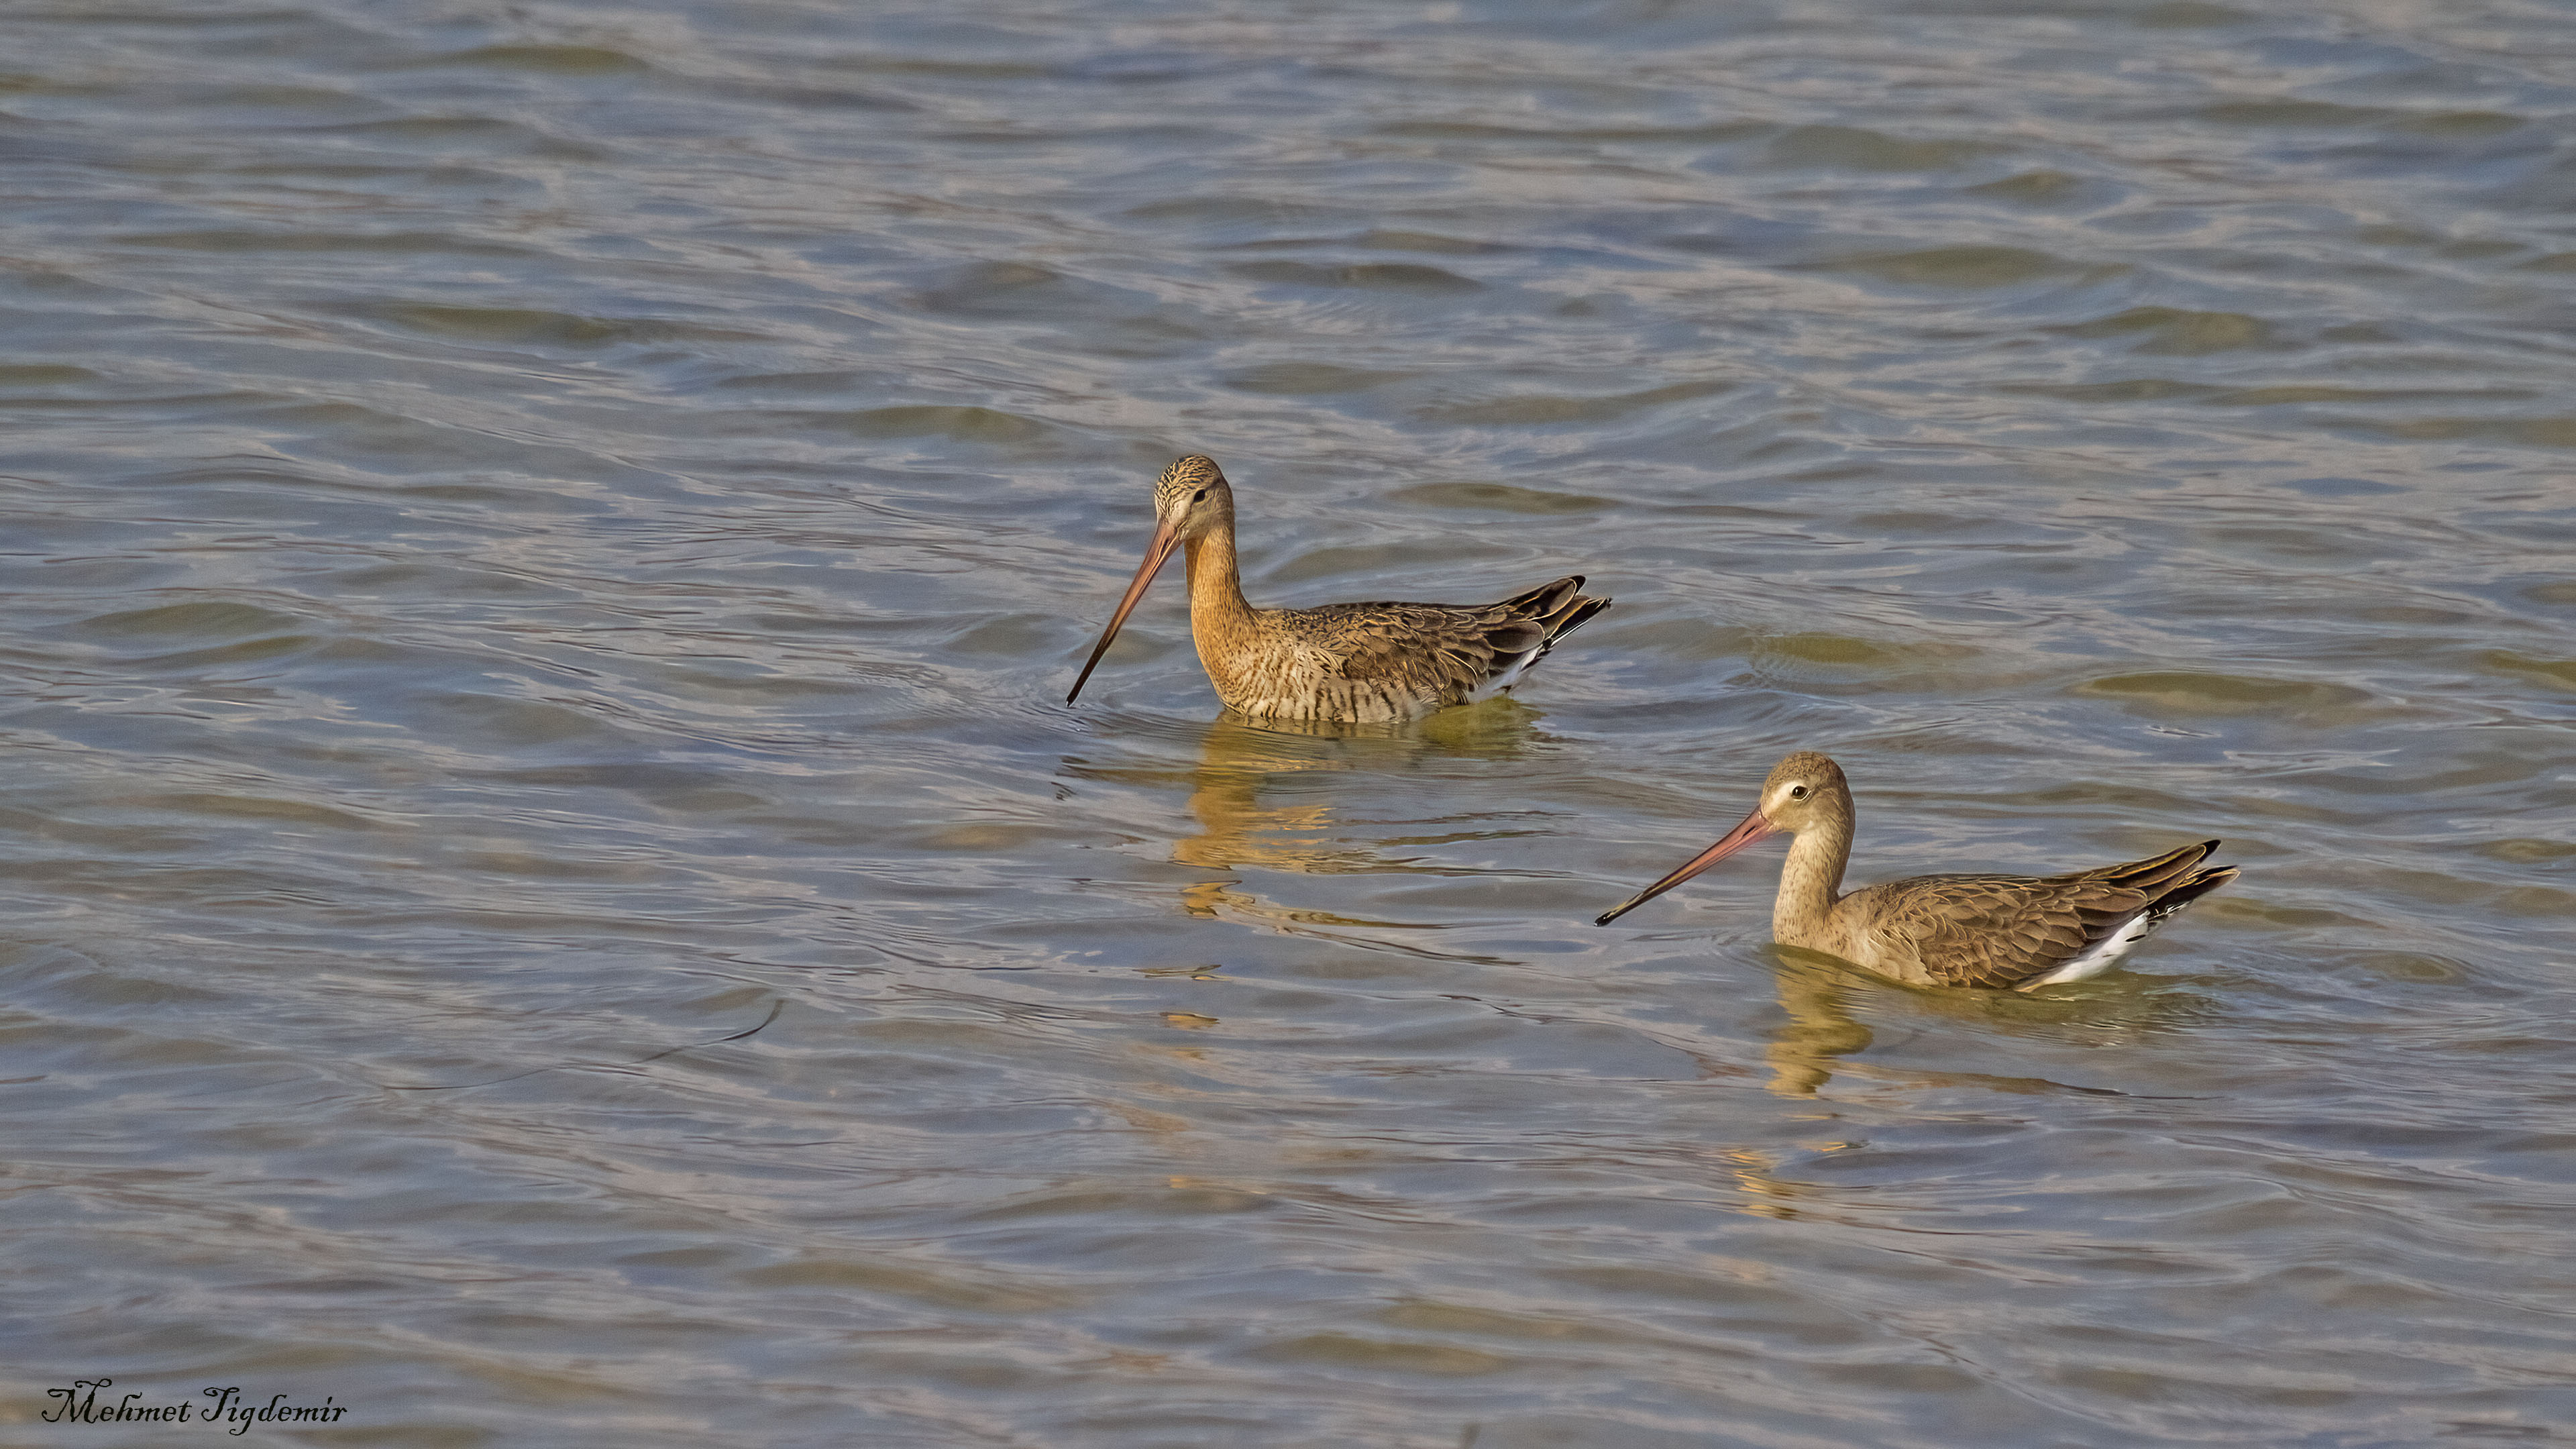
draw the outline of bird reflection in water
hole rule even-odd
[[[1828,958],[1791,948],[1776,948],[1784,960],[1773,974],[1778,1001],[1787,1019],[1776,1028],[1764,1054],[1770,1073],[1767,1089],[1780,1096],[1812,1097],[1832,1079],[1835,1060],[1867,1049],[1875,1039],[1872,1029],[1852,1017],[1847,1003],[1851,985],[1841,977],[1846,968]]]
[[[1894,985],[1827,954],[1774,944],[1774,985],[1785,1019],[1774,1030],[1764,1054],[1770,1070],[1769,1090],[1781,1096],[1814,1097],[1839,1070],[1871,1080],[1914,1088],[1972,1087],[2017,1093],[2054,1092],[2118,1095],[2122,1093],[2035,1077],[1843,1062],[1874,1044],[1874,1030],[1856,1017],[1855,1007],[1912,1019],[1945,1018],[1960,1027],[1963,1044],[1994,1033],[2097,1048],[2121,1045],[2149,1032],[2176,1027],[2216,1009],[2200,997],[2134,977],[2059,989],[2053,995]]]
[[[1435,759],[1511,759],[1533,742],[1535,712],[1506,699],[1445,711],[1413,724],[1381,724],[1247,719],[1229,710],[1206,727],[1187,805],[1200,831],[1175,842],[1172,858],[1179,863],[1232,873],[1251,868],[1310,874],[1410,871],[1415,857],[1387,855],[1389,848],[1427,847],[1494,833],[1459,820],[1368,822],[1408,833],[1368,834],[1346,814],[1354,790],[1306,782],[1315,774],[1403,775]],[[1239,880],[1206,880],[1183,888],[1183,907],[1197,917],[1229,915],[1292,931],[1302,927],[1427,930],[1439,925],[1358,918],[1310,909],[1277,907],[1242,889]],[[1408,826],[1469,824],[1470,828],[1410,834]]]
[[[1431,838],[1410,837],[1362,842],[1334,834],[1336,806],[1348,792],[1294,789],[1295,778],[1319,772],[1407,773],[1432,757],[1508,759],[1528,746],[1534,713],[1507,701],[1450,711],[1415,725],[1263,720],[1257,724],[1229,711],[1207,726],[1187,808],[1203,826],[1200,835],[1178,842],[1176,860],[1228,870],[1245,864],[1283,870],[1330,873],[1371,869],[1383,864],[1373,847],[1435,843]],[[1266,786],[1274,799],[1267,807],[1260,800]]]
[[[1188,785],[1186,807],[1199,829],[1174,841],[1173,861],[1223,875],[1184,886],[1181,904],[1191,916],[1231,918],[1298,934],[1340,934],[1322,928],[1414,932],[1438,930],[1450,923],[1389,921],[1272,904],[1243,888],[1240,874],[1251,869],[1310,874],[1404,873],[1422,869],[1411,850],[1504,833],[1477,816],[1449,816],[1423,820],[1352,820],[1354,797],[1385,798],[1384,782],[1441,761],[1511,759],[1542,738],[1532,726],[1539,714],[1505,697],[1406,723],[1252,720],[1228,710],[1199,731],[1198,763],[1186,771],[1101,767],[1068,759],[1068,775],[1146,786]],[[1448,958],[1447,954],[1371,936],[1366,945]]]

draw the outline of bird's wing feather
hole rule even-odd
[[[1397,682],[1462,695],[1535,659],[1557,638],[1606,606],[1608,601],[1581,597],[1582,576],[1569,576],[1493,604],[1468,606],[1394,602],[1339,604],[1297,611],[1319,647],[1339,657],[1342,677],[1357,680]]]
[[[1924,876],[1869,888],[1864,894],[1883,894],[1871,912],[1886,946],[1911,953],[1934,984],[2008,988],[2055,970],[2096,945],[2169,892],[2195,879],[2193,870],[2219,843],[2211,840],[2147,859],[2055,877],[2037,878],[1990,875]]]

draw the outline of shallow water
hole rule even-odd
[[[245,1444],[1082,1446],[2403,1445],[2576,1437],[2570,918],[2576,903],[2576,235],[2576,34],[2562,5],[1360,3],[1009,0],[917,11],[788,1],[497,6],[138,1],[0,11],[6,707],[0,1101],[12,1126],[0,1406],[13,1444],[168,1444],[178,1429],[44,1424],[75,1377],[176,1402],[213,1383],[351,1408],[331,1428],[254,1427]],[[1908,992],[1766,944],[1774,849],[1729,864],[1603,931],[1588,918],[1715,838],[1789,748],[1831,750],[1861,796],[1857,882],[1928,869],[2068,869],[2219,835],[2246,872],[2109,977],[2028,997]],[[1214,453],[1237,483],[1255,600],[1486,599],[1574,570],[1619,599],[1508,702],[1347,738],[1220,718],[1167,580],[1072,710],[1060,698],[1145,540],[1152,473],[1181,450]]]

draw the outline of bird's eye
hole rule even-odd
[[[1192,502],[1202,501],[1207,497],[1207,491],[1203,488],[1196,491],[1193,495]]]
[[[1809,790],[1805,784],[1793,785],[1789,792],[1789,798],[1794,800],[1807,798]]]

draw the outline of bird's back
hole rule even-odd
[[[1254,611],[1258,642],[1219,684],[1228,704],[1249,714],[1351,720],[1396,720],[1486,696],[1516,683],[1556,640],[1609,605],[1609,600],[1581,595],[1582,576],[1569,576],[1493,604],[1463,605],[1385,601]]]
[[[1915,984],[2011,988],[2090,975],[2108,966],[2184,905],[2235,877],[2235,867],[2198,868],[2219,843],[2213,839],[2146,859],[2049,877],[1972,874],[1923,876],[1867,887],[1838,902],[1835,913],[1859,963]]]

